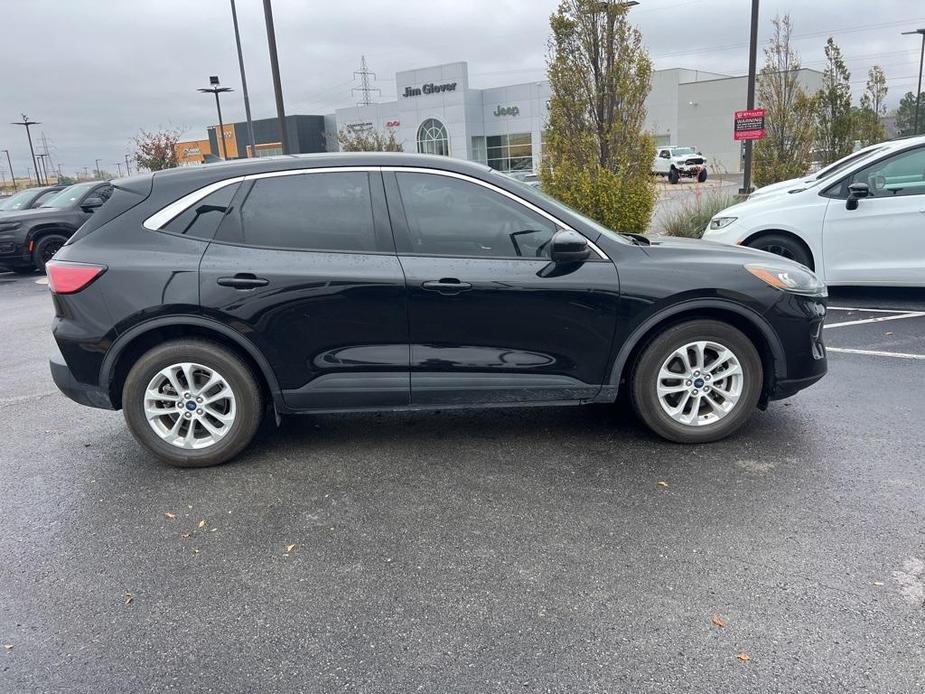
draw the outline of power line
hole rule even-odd
[[[365,58],[364,54],[361,58],[361,65],[359,70],[354,72],[354,80],[359,76],[360,86],[352,89],[351,94],[359,92],[361,101],[357,102],[357,106],[368,106],[372,103],[371,94],[374,92],[381,97],[381,89],[370,87],[370,76],[374,81],[377,75],[369,70]]]

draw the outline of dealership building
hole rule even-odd
[[[547,80],[480,89],[470,87],[467,62],[457,62],[395,73],[397,100],[342,108],[327,116],[292,116],[302,127],[289,126],[291,152],[313,152],[337,149],[337,131],[392,130],[406,151],[444,155],[483,163],[502,171],[534,171],[539,167],[551,91]],[[733,112],[745,108],[747,77],[679,68],[653,71],[651,90],[646,100],[647,112],[645,128],[654,135],[657,144],[692,146],[701,151],[714,171],[740,172],[742,161],[742,145],[733,139]],[[258,156],[282,151],[274,119],[255,121]],[[246,124],[238,123],[225,126],[235,144],[227,150],[229,158],[249,155],[236,143],[245,141]],[[809,94],[821,88],[822,73],[802,68],[797,77]],[[216,128],[210,128],[209,138],[213,153],[217,151]]]

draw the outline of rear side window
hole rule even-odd
[[[217,240],[271,248],[329,251],[372,252],[377,249],[368,174],[364,172],[332,172],[278,176],[256,179],[241,208],[240,224],[222,224]]]
[[[60,189],[51,190],[45,191],[39,194],[33,202],[31,206],[33,207],[38,207],[46,200],[60,192]]]
[[[223,187],[206,196],[161,227],[162,230],[189,237],[210,240],[225,214],[229,211],[232,201],[240,183],[234,183]]]
[[[106,191],[105,204],[95,210],[89,218],[68,241],[66,245],[74,243],[119,216],[145,199],[147,192],[143,193],[133,190],[116,186],[110,186],[98,192]]]

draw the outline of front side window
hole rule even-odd
[[[44,208],[65,208],[74,206],[86,195],[94,188],[100,184],[97,182],[86,182],[72,185],[60,191],[55,195],[44,201],[40,206]]]
[[[221,220],[228,211],[235,193],[240,184],[236,183],[227,185],[211,193],[185,210],[169,222],[161,227],[165,231],[196,238],[205,239],[211,239]]]
[[[857,171],[849,177],[851,182],[867,183],[871,197],[882,198],[925,194],[925,147],[920,147],[915,149],[897,154],[873,163]]]
[[[22,209],[33,200],[33,196],[36,192],[32,189],[28,189],[14,194],[4,200],[0,201],[0,210],[7,211]],[[53,191],[54,194],[59,191]],[[30,203],[35,206],[34,202]],[[36,200],[40,198],[41,195]]]
[[[256,179],[241,206],[240,218],[233,224],[222,224],[216,240],[272,248],[328,251],[367,252],[376,251],[372,206],[367,172],[334,172],[274,176]]]
[[[419,126],[417,137],[417,152],[424,154],[431,154],[445,156],[449,156],[449,151],[448,136],[446,128],[439,120],[428,118]]]
[[[410,252],[419,254],[464,257],[549,258],[549,241],[557,229],[553,223],[506,196],[474,183],[447,176],[410,172],[396,174],[410,234]]]

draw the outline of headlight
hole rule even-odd
[[[770,285],[781,290],[804,295],[821,296],[828,296],[825,284],[817,278],[815,274],[807,268],[784,265],[780,265],[773,263],[751,263],[745,265],[745,269],[758,278]]]
[[[0,231],[11,231],[16,229],[21,226],[21,222],[0,222]]]
[[[727,226],[736,221],[737,217],[716,217],[711,219],[709,225],[709,230],[716,230],[721,229]]]

